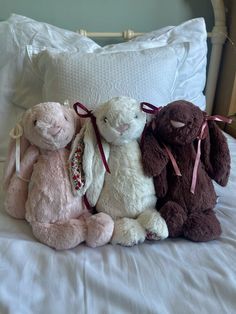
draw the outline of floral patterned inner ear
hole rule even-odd
[[[82,138],[78,143],[77,149],[71,159],[70,164],[70,168],[72,183],[76,191],[80,190],[84,185],[85,183],[85,178],[82,165],[82,161],[84,149],[84,144],[82,140]]]

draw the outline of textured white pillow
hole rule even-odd
[[[178,72],[178,60],[180,55],[184,55],[184,48],[177,45],[172,46],[146,49],[137,51],[124,51],[108,53],[101,52],[84,54],[78,53],[58,53],[54,51],[46,51],[42,53],[38,65],[41,72],[45,74],[44,78],[43,95],[44,100],[48,101],[52,100],[62,102],[67,99],[72,103],[79,101],[85,104],[90,108],[94,108],[98,103],[108,100],[112,97],[121,95],[133,97],[140,101],[147,101],[159,105],[168,103],[172,99],[175,86],[175,82]]]
[[[203,91],[205,86],[206,78],[207,50],[207,34],[205,22],[203,18],[196,18],[187,21],[177,26],[168,26],[152,32],[141,35],[130,41],[114,45],[109,45],[105,47],[96,49],[95,51],[101,50],[105,53],[128,50],[136,50],[157,47],[166,47],[175,44],[185,45],[185,57],[179,66],[176,81],[175,90],[173,94],[173,100],[184,99],[192,102],[199,106],[203,111],[205,108],[205,98]]]
[[[54,49],[50,49],[38,56],[33,47],[29,47],[29,58],[31,62],[32,69],[41,76],[44,83],[42,99],[47,100],[61,101],[68,99],[72,102],[79,100],[91,106],[112,96],[125,95],[163,105],[172,100],[185,99],[193,102],[203,110],[205,109],[205,97],[203,93],[206,77],[207,34],[204,19],[198,18],[187,21],[178,26],[170,26],[138,37],[128,42],[96,48],[88,54],[83,52],[67,52],[59,53]],[[171,50],[175,50],[177,62],[172,74],[176,74],[174,86],[169,78],[168,67],[173,59],[173,54],[164,54]],[[154,49],[152,58],[144,57],[150,49]],[[156,69],[150,74],[152,68]]]
[[[185,60],[179,68],[179,72],[176,85],[174,96],[175,99],[185,99],[190,101],[199,106],[203,110],[205,110],[205,98],[203,91],[205,86],[206,78],[207,52],[207,34],[205,22],[203,18],[196,18],[185,22],[175,27],[173,26],[168,27],[145,34],[134,39],[133,42],[144,42],[150,45],[164,45],[182,43],[188,43],[188,48],[186,51],[186,56]]]

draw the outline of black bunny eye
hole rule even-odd
[[[68,119],[65,115],[64,117],[67,122],[68,120]]]
[[[33,123],[34,126],[36,126],[37,122],[37,120],[34,120]]]
[[[135,118],[136,119],[138,119],[138,115],[136,113]]]
[[[108,120],[107,117],[104,117],[103,121],[104,121],[106,124]]]

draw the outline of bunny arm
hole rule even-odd
[[[201,159],[205,166],[205,169],[210,177],[223,187],[227,184],[230,172],[230,154],[226,138],[220,129],[214,121],[208,121],[208,135],[202,142]]]
[[[20,165],[20,173],[18,176],[15,172],[12,177],[6,191],[5,206],[6,211],[12,216],[19,219],[25,219],[25,205],[28,195],[28,187],[31,176],[33,170],[33,166],[37,159],[39,154],[39,150],[34,146],[30,145],[27,149],[23,158]]]
[[[163,150],[159,144],[157,139],[155,137],[152,130],[151,131],[151,127],[148,127],[143,136],[141,145],[142,159],[144,171],[146,175],[151,176],[156,176],[160,175],[162,171],[166,166],[169,160],[168,156]]]
[[[99,152],[98,147],[97,148],[96,146],[95,151],[93,158],[92,173],[93,171],[92,177],[92,181],[86,193],[87,198],[89,202],[90,206],[94,207],[96,204],[98,200],[103,187],[105,176],[106,170],[104,166]],[[110,147],[109,144],[102,140],[102,144],[103,148],[106,158],[106,160],[108,160],[110,151]]]

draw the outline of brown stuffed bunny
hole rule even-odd
[[[219,237],[221,233],[221,226],[213,210],[216,203],[216,195],[212,181],[213,180],[224,187],[227,183],[230,171],[230,155],[226,139],[223,134],[214,121],[215,117],[209,117],[196,106],[189,102],[180,100],[169,104],[159,111],[152,123],[146,130],[143,136],[141,148],[144,169],[147,175],[154,177],[155,188],[158,199],[157,204],[157,208],[166,221],[169,231],[169,237],[176,237],[183,236],[193,241],[208,241]]]

